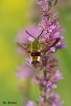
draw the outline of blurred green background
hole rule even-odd
[[[24,95],[22,95],[18,88],[20,82],[16,79],[15,73],[16,67],[18,64],[18,63],[23,61],[22,56],[18,56],[16,53],[16,50],[17,46],[14,39],[17,34],[18,34],[19,30],[23,29],[27,26],[32,23],[32,22],[29,15],[33,15],[31,9],[29,8],[34,8],[34,10],[35,10],[34,6],[31,6],[32,1],[36,1],[34,0],[0,0],[0,106],[4,106],[3,101],[9,102],[7,101],[16,101],[17,103],[17,105],[15,106],[22,106],[22,102],[24,99]],[[64,80],[63,80],[58,83],[58,88],[56,89],[56,93],[57,92],[61,95],[61,99],[65,101],[65,104],[62,106],[71,106],[71,34],[70,36],[71,32],[71,1],[63,0],[59,0],[59,2],[55,9],[55,10],[57,9],[59,11],[60,15],[60,22],[62,27],[66,30],[63,34],[65,38],[65,40],[63,41],[67,46],[67,48],[63,50],[57,52],[56,55],[56,56],[59,60],[59,68],[63,74]],[[35,99],[35,101],[38,97],[38,91],[36,87],[30,84],[30,83],[27,84],[29,88],[29,92],[28,92],[29,97],[31,100]],[[6,106],[8,105],[7,103]],[[12,106],[14,106],[13,104]]]

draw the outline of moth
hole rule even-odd
[[[17,44],[21,47],[28,53],[30,53],[32,60],[32,64],[35,64],[39,62],[40,61],[41,49],[41,45],[42,45],[39,41],[40,36],[42,35],[43,31],[39,34],[41,35],[37,35],[39,36],[35,38],[35,37],[26,31],[27,34],[30,35],[33,39],[34,37],[34,41],[29,44],[25,44],[17,42]],[[28,49],[28,48],[30,48],[29,52]]]
[[[43,30],[40,34],[40,36],[39,34],[37,38],[36,36],[36,38],[27,31],[25,32],[29,35],[33,38],[34,38],[34,42],[33,40],[32,42],[28,44],[22,43],[17,42],[17,44],[21,47],[28,53],[30,53],[32,61],[32,65],[33,64],[39,63],[41,54],[44,53],[48,52],[50,49],[50,48],[54,46],[59,42],[60,38],[55,39],[53,43],[51,44],[53,45],[48,46],[48,43],[47,45],[43,42],[40,42],[39,39],[43,32]],[[47,46],[47,48],[45,50],[44,47]],[[29,47],[30,50],[28,50]]]

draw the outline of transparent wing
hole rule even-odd
[[[30,44],[21,43],[17,42],[18,45],[24,50],[29,53],[32,51],[28,50],[29,48],[30,50]]]

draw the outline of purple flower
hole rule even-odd
[[[41,7],[41,12],[43,13],[48,11],[48,9],[46,5],[48,0],[42,0],[40,1],[36,0],[38,5],[42,6]]]
[[[54,97],[56,102],[58,102],[60,100],[60,96],[56,93],[51,94],[52,97]]]
[[[55,52],[55,47],[51,47],[50,50],[53,52]]]
[[[59,22],[58,23],[59,18],[58,13],[52,14],[51,10],[51,5],[56,4],[55,1],[47,0],[36,0],[38,5],[42,6],[41,7],[41,21],[38,25],[38,29],[37,27],[33,25],[28,28],[27,31],[22,31],[18,36],[16,39],[16,41],[20,47],[19,51],[23,53],[21,54],[24,54],[24,51],[30,54],[30,58],[26,58],[27,62],[26,63],[28,64],[22,64],[22,65],[18,67],[17,72],[17,77],[21,79],[30,78],[35,78],[35,84],[39,86],[40,88],[40,98],[36,102],[38,106],[40,105],[43,106],[49,105],[52,106],[60,106],[65,102],[61,101],[60,100],[60,96],[56,93],[52,93],[51,95],[51,90],[55,88],[57,88],[56,82],[59,80],[63,79],[61,72],[58,69],[56,72],[56,68],[58,61],[53,57],[53,53],[57,51],[59,49],[65,48],[65,45],[64,45],[59,41],[65,38],[62,35],[61,37],[60,30],[61,30]],[[27,105],[25,106],[35,106],[35,103],[31,102],[33,101],[28,101]],[[35,51],[35,46],[38,42],[40,43],[40,47]],[[36,37],[37,37],[38,41],[36,42],[37,43],[33,42]],[[32,48],[33,50],[30,49],[30,45],[32,45]],[[40,30],[42,30],[43,34],[42,33],[40,34]],[[38,59],[38,60],[40,62],[34,61]],[[40,54],[38,53],[36,52],[40,52]],[[37,71],[40,70],[41,72]],[[20,45],[24,44],[23,45],[23,46]],[[39,34],[39,38],[38,36]],[[37,75],[38,73],[38,77]],[[42,34],[42,37],[41,35]]]
[[[55,50],[60,49],[66,48],[66,45],[65,45],[60,42],[58,43],[57,43],[55,47],[57,49]]]
[[[25,106],[35,106],[33,102],[32,101],[28,101],[27,105]]]
[[[35,41],[34,40],[34,38],[31,37],[27,39],[30,41],[31,42]]]
[[[59,101],[54,103],[53,101],[52,106],[60,106],[64,104],[64,101]]]
[[[48,99],[48,102],[51,103],[51,106],[61,106],[64,102],[65,101],[60,101],[60,97],[57,93],[53,93],[52,95],[51,93]]]
[[[26,64],[30,66],[33,66],[31,57],[27,58],[26,59]]]
[[[63,38],[61,37],[59,32],[57,32],[60,28],[60,26],[58,22],[57,22],[53,24],[51,20],[47,20],[47,19],[42,17],[41,19],[41,23],[37,26],[39,26],[39,30],[43,30],[46,35],[49,36],[46,34],[50,34],[50,38],[52,35],[52,38],[60,38],[58,37]]]
[[[60,38],[61,40],[65,38],[64,37],[60,35],[60,32],[56,32],[55,34],[54,32],[53,38]]]
[[[49,20],[48,22],[45,18],[42,18],[41,23],[37,26],[39,26],[39,30],[43,30],[45,34],[46,33],[47,35],[47,33],[52,32],[52,30],[49,26],[50,24]]]
[[[43,98],[39,98],[38,101],[39,102],[43,103],[44,99]]]
[[[47,85],[47,82],[45,81],[42,82],[44,83],[42,84]]]
[[[60,36],[60,32],[56,32],[53,36],[55,38],[59,38]]]
[[[57,106],[60,106],[64,104],[64,101],[61,101],[57,103]]]
[[[44,12],[47,12],[47,7],[46,6],[42,6],[41,11],[41,13],[42,11],[44,15]]]
[[[58,70],[57,69],[55,76],[53,77],[57,80],[59,80],[63,79],[61,72]]]
[[[47,85],[47,93],[52,89],[57,88],[57,86],[56,85],[51,83],[52,82],[48,82]]]
[[[38,5],[44,6],[44,4],[45,6],[48,0],[42,0],[40,1],[36,0]]]
[[[22,80],[27,78],[31,78],[35,76],[37,72],[38,71],[34,68],[30,69],[32,68],[26,64],[21,64],[23,65],[19,66],[18,65],[17,72],[16,76],[20,79]]]
[[[64,104],[64,101],[59,101],[61,102],[53,103],[52,102],[52,106],[60,106]]]

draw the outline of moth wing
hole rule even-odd
[[[17,42],[17,44],[21,47],[26,49],[30,47],[30,44],[21,43]]]

